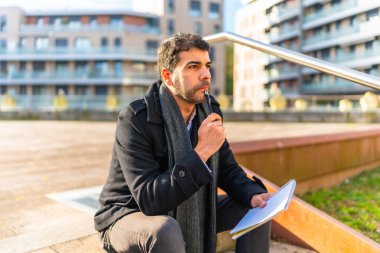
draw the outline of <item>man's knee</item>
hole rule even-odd
[[[161,252],[184,252],[185,245],[182,234],[181,228],[176,220],[169,216],[160,216],[159,222],[155,222],[155,223],[151,228],[150,232],[152,236],[153,241],[155,242],[153,248],[160,252],[163,250],[165,250]]]

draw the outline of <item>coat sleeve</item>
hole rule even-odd
[[[122,172],[129,189],[142,212],[147,215],[161,215],[166,214],[175,208],[203,186],[212,180],[212,176],[208,171],[206,166],[194,151],[189,152],[184,159],[176,163],[173,168],[161,168],[160,164],[154,154],[154,144],[148,132],[146,125],[146,117],[137,117],[129,107],[126,111],[122,112],[119,116],[116,132],[115,149]]]
[[[253,195],[267,192],[265,186],[260,182],[256,182],[249,179],[246,174],[236,161],[234,156],[230,148],[228,141],[226,139],[220,150],[219,163],[218,186],[225,191],[228,195],[234,199],[239,203],[247,207],[251,207],[251,199]],[[222,116],[222,113],[217,102],[214,99],[213,110]]]

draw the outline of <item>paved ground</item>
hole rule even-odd
[[[108,170],[115,126],[114,122],[56,122],[38,121],[34,122],[24,121],[0,121],[0,252],[4,253],[33,252],[47,253],[54,252],[74,253],[91,252],[101,252],[93,226],[92,215],[79,209],[73,207],[64,202],[58,202],[47,197],[48,194],[82,188],[98,186],[104,183]],[[285,136],[293,136],[350,131],[378,128],[380,125],[307,124],[230,123],[226,123],[228,137],[230,141],[237,141],[278,137]],[[291,246],[273,242],[272,252],[308,252]]]

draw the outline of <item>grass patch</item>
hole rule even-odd
[[[332,188],[319,190],[314,192],[309,192],[301,195],[301,198],[312,205],[318,208],[347,225],[377,242],[380,243],[380,168],[378,168],[373,170],[364,172],[352,178],[346,180],[339,185]]]

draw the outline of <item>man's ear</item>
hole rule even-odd
[[[166,68],[163,68],[161,72],[162,81],[167,85],[172,87],[173,83],[171,79],[171,74],[172,74],[170,70]]]

